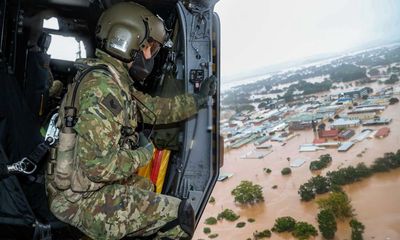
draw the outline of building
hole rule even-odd
[[[373,130],[369,129],[363,129],[360,133],[356,135],[352,141],[355,142],[360,142],[364,140],[368,137],[373,133]]]
[[[340,98],[334,102],[333,103],[333,104],[338,105],[351,105],[353,103],[353,99],[351,98]]]
[[[391,123],[392,119],[389,119],[376,117],[376,118],[363,122],[362,126],[363,125],[364,126],[381,125],[389,125],[387,124]]]
[[[356,88],[352,90],[344,92],[340,92],[338,95],[338,99],[343,98],[348,98],[355,99],[362,98],[364,96],[368,96],[369,91],[370,92],[369,88],[365,87],[361,88]]]
[[[319,130],[318,133],[319,138],[337,138],[339,133],[339,130],[335,129],[331,129],[333,130]]]
[[[362,113],[355,113],[349,114],[342,116],[342,117],[352,120],[368,120],[373,119],[376,115],[376,113],[374,112],[368,112],[364,113],[360,112]]]
[[[332,105],[330,106],[324,106],[320,107],[317,111],[318,114],[327,114],[334,115],[338,113],[343,110],[343,106],[339,105]]]
[[[347,130],[340,132],[338,136],[340,140],[347,140],[354,136],[355,135],[355,131],[352,129],[347,129]]]
[[[381,128],[376,132],[375,137],[378,138],[383,138],[388,136],[390,132],[390,129],[388,127],[385,127]]]
[[[379,113],[385,110],[387,108],[384,106],[374,105],[370,105],[368,106],[358,106],[354,109],[352,111],[348,112],[349,116],[350,114],[367,113],[373,113],[371,112]]]
[[[353,142],[343,142],[338,149],[338,152],[345,152],[349,150],[354,144]]]
[[[336,129],[343,128],[358,127],[360,124],[360,120],[356,120],[344,119],[340,118],[334,121],[334,122],[330,124],[331,128]]]

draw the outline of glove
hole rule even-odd
[[[139,147],[141,147],[145,148],[152,154],[153,154],[154,148],[154,146],[150,140],[141,132],[139,134]]]
[[[195,100],[197,109],[205,108],[207,105],[207,101],[209,96],[213,96],[216,92],[216,82],[217,78],[213,75],[203,81],[200,87],[199,93],[194,95]]]

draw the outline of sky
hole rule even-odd
[[[227,82],[237,74],[249,72],[254,69],[258,69],[272,64],[301,59],[319,54],[336,53],[356,48],[374,41],[379,41],[395,39],[400,39],[400,0],[245,0],[220,0],[215,7],[221,21],[221,65],[222,83]]]

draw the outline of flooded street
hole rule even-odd
[[[354,145],[348,152],[339,152],[335,149],[328,149],[315,152],[299,152],[299,144],[312,143],[314,136],[312,130],[296,132],[297,136],[287,142],[286,146],[281,146],[281,143],[272,142],[273,152],[261,159],[241,159],[241,157],[255,148],[251,143],[239,149],[228,151],[225,155],[225,163],[221,169],[221,173],[234,173],[232,177],[222,182],[217,182],[212,195],[217,201],[213,204],[208,204],[198,226],[194,239],[208,239],[207,235],[203,233],[203,227],[211,227],[211,232],[219,234],[218,239],[244,239],[251,238],[256,230],[261,231],[265,229],[271,229],[276,218],[284,216],[292,216],[297,220],[309,222],[318,228],[316,219],[318,208],[315,201],[301,202],[297,191],[300,185],[306,182],[314,174],[308,169],[310,161],[315,160],[321,155],[329,153],[333,160],[329,166],[321,171],[321,175],[325,175],[327,171],[331,171],[343,166],[354,165],[360,162],[365,162],[368,166],[377,158],[382,156],[386,152],[397,151],[400,147],[400,104],[391,105],[382,113],[382,117],[394,119],[388,127],[392,130],[387,138],[379,139],[367,139]],[[364,239],[400,240],[400,169],[386,173],[381,173],[356,183],[343,187],[350,198],[356,214],[356,218],[365,225]],[[235,204],[231,192],[242,180],[250,180],[262,186],[265,202],[245,207],[241,207]],[[209,217],[216,217],[224,208],[230,208],[242,217],[233,223],[225,221],[220,221],[215,225],[205,225],[204,220]],[[338,230],[335,235],[337,240],[350,239],[350,228],[347,222],[338,222]],[[292,174],[288,176],[281,176],[281,169],[289,166],[288,156],[291,160],[298,159],[306,160],[305,164],[297,168],[292,168]],[[294,239],[290,234],[273,234],[271,239]],[[244,228],[235,228],[236,223],[241,221],[247,222]],[[273,173],[267,174],[263,172],[263,168],[270,168]],[[367,127],[361,127],[355,128],[356,134]],[[255,223],[248,223],[247,218],[255,218]],[[376,129],[381,128],[373,126],[367,128]],[[272,189],[273,185],[277,185],[278,189]],[[314,239],[322,239],[321,234]],[[361,157],[356,155],[364,152]]]

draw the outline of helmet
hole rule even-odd
[[[99,42],[101,48],[113,56],[125,62],[129,62],[135,57],[137,52],[143,49],[146,45],[153,41],[155,41],[162,45],[164,45],[166,41],[166,32],[163,20],[151,12],[143,6],[133,2],[122,2],[112,6],[103,12],[98,21],[96,32],[96,36]]]

